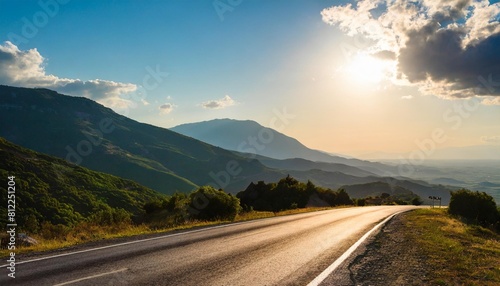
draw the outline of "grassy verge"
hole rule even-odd
[[[179,225],[157,229],[153,229],[149,226],[144,224],[138,225],[133,225],[125,224],[105,227],[87,223],[83,223],[72,229],[65,230],[58,236],[51,239],[44,239],[38,235],[31,235],[39,242],[37,245],[28,247],[18,247],[15,251],[16,255],[18,254],[53,250],[72,246],[84,243],[97,241],[101,240],[135,236],[140,235],[163,233],[178,230],[229,223],[229,221],[191,221]],[[304,208],[277,212],[267,212],[259,211],[245,212],[240,214],[235,218],[234,222],[245,221],[280,216],[331,209],[333,208]],[[0,249],[0,257],[5,257],[9,255],[10,251],[6,249]]]
[[[279,212],[273,212],[259,211],[245,212],[240,214],[236,217],[235,221],[243,221],[257,219],[272,217],[289,215],[303,213],[318,211],[344,207],[346,206],[342,206],[338,207],[317,207],[301,208],[289,210],[287,210]]]
[[[406,226],[412,229],[409,233],[411,243],[422,250],[427,258],[427,262],[431,271],[430,276],[433,285],[500,285],[500,235],[482,227],[466,224],[448,215],[445,209],[422,209],[406,214]]]

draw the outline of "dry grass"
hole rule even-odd
[[[303,213],[319,211],[324,210],[333,209],[333,207],[310,207],[308,208],[301,208],[276,212],[262,211],[258,211],[244,212],[240,214],[236,217],[235,221],[243,221],[257,219],[289,215]]]
[[[411,235],[412,240],[425,254],[431,270],[432,285],[500,285],[500,235],[482,227],[468,225],[448,215],[445,209],[422,209],[407,214],[407,226],[418,230]]]

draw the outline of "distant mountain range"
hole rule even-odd
[[[370,173],[381,175],[386,175],[387,171],[394,171],[393,167],[376,162],[372,162],[332,155],[325,152],[311,149],[307,147],[294,138],[290,137],[275,130],[261,125],[254,121],[246,120],[245,121],[230,119],[216,119],[208,121],[184,124],[171,128],[171,130],[179,133],[225,149],[230,150],[278,159],[289,159],[300,158],[315,162],[322,162],[340,164],[361,168]]]
[[[229,119],[217,119],[203,122],[185,124],[170,128],[174,131],[220,147],[239,152],[243,156],[257,159],[265,166],[276,169],[291,175],[296,179],[304,181],[309,180],[321,186],[335,189],[349,185],[367,184],[382,181],[393,188],[405,188],[422,196],[424,200],[431,195],[443,197],[443,202],[448,202],[450,196],[448,187],[431,185],[423,181],[419,181],[395,175],[399,173],[396,166],[387,165],[380,163],[336,156],[320,151],[309,149],[297,140],[252,121],[245,121]]]
[[[219,143],[201,141],[170,130],[138,122],[120,115],[90,99],[62,95],[48,89],[34,89],[0,86],[0,120],[5,123],[0,126],[0,136],[23,147],[64,159],[75,164],[131,180],[161,193],[188,192],[199,186],[209,184],[232,193],[242,191],[252,182],[264,181],[275,182],[289,174],[301,181],[311,180],[316,185],[335,189],[341,186],[371,183],[382,181],[394,187],[400,186],[422,196],[431,195],[449,197],[447,188],[392,175],[397,174],[396,167],[373,162],[344,158],[309,149],[296,140],[251,121],[219,120],[173,128],[178,131],[190,126],[193,133],[204,131],[205,137],[218,138]],[[253,145],[251,137],[262,137],[265,132],[274,139],[260,142],[265,148],[254,147],[262,151],[266,149],[277,157],[290,158],[278,159],[252,154],[248,148]],[[228,144],[238,151],[227,151]],[[237,147],[246,142],[243,149]],[[216,147],[207,143],[220,145]]]
[[[271,168],[285,170],[304,171],[317,170],[321,170],[329,172],[340,172],[344,174],[349,175],[361,177],[368,176],[377,176],[373,173],[360,168],[338,163],[315,162],[308,160],[300,158],[288,159],[279,160],[261,156],[258,156],[257,159],[266,166]]]

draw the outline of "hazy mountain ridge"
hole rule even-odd
[[[393,171],[393,167],[379,163],[331,155],[325,152],[311,149],[307,147],[294,138],[288,136],[268,127],[265,127],[254,121],[249,120],[219,119],[214,120],[184,124],[171,128],[171,130],[216,146],[229,150],[259,155],[276,159],[289,159],[300,158],[316,162],[322,162],[340,164],[361,168],[369,172],[379,175],[383,175],[388,171]]]
[[[343,164],[337,163],[315,162],[300,158],[289,159],[285,159],[281,160],[263,157],[257,157],[258,160],[266,166],[268,167],[285,170],[305,171],[317,169],[330,172],[339,172],[343,173],[347,175],[351,175],[360,177],[367,176],[375,176],[375,174],[359,168]]]
[[[343,188],[348,192],[351,197],[356,198],[362,198],[382,196],[384,194],[388,194],[395,199],[400,199],[404,201],[410,201],[417,197],[415,193],[403,187],[399,186],[395,186],[383,181],[354,185],[344,186]]]
[[[443,198],[443,204],[448,204],[451,190],[459,189],[459,187],[437,185],[433,185],[423,181],[413,180],[406,178],[382,177],[374,176],[360,177],[349,175],[339,172],[330,172],[322,170],[310,170],[308,171],[289,171],[290,176],[291,175],[299,180],[310,180],[315,184],[333,189],[346,188],[346,189],[350,196],[356,197],[355,193],[351,194],[348,187],[354,185],[370,184],[379,182],[383,182],[393,189],[402,188],[406,189],[418,195],[427,203],[426,199],[429,196],[439,196]]]

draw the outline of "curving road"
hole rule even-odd
[[[373,207],[346,208],[258,220],[188,231],[142,240],[129,242],[20,262],[17,266],[15,279],[7,277],[6,265],[2,265],[2,274],[0,278],[0,285],[253,285],[306,285],[311,282],[378,223],[392,214],[416,208],[412,206],[379,206]]]

